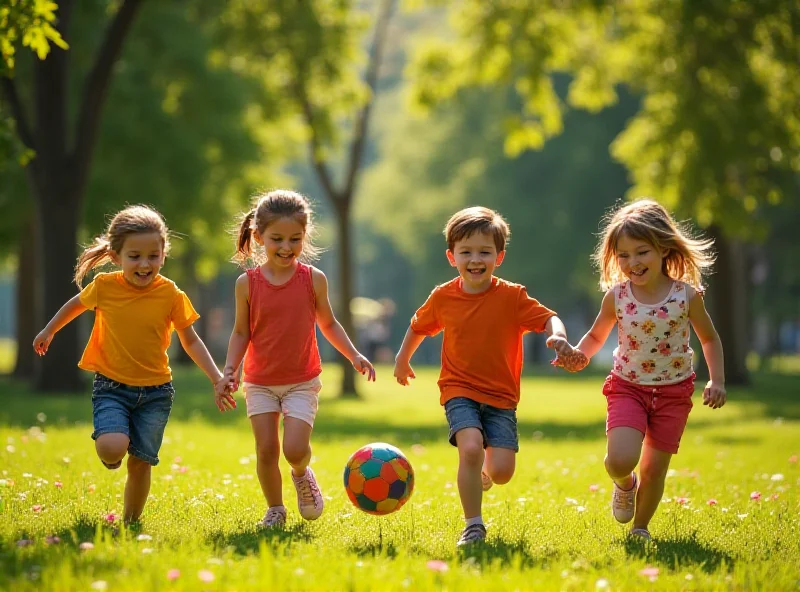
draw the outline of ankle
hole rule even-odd
[[[616,479],[612,479],[617,486],[621,489],[627,491],[633,489],[636,484],[635,474],[631,473],[625,477]]]
[[[473,525],[476,524],[484,525],[484,523],[481,515],[479,514],[480,515],[470,518],[465,518],[465,526],[468,527]]]

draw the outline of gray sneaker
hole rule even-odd
[[[644,528],[635,528],[630,531],[630,536],[638,538],[647,541],[651,541],[652,537],[648,530]]]
[[[285,525],[287,514],[285,507],[277,506],[268,508],[266,514],[261,523],[262,526],[268,528],[280,528]]]
[[[304,475],[300,477],[296,477],[292,472],[292,480],[297,492],[298,509],[302,517],[307,520],[315,520],[322,514],[324,506],[323,498],[314,474],[311,468],[307,467]]]
[[[486,536],[486,527],[482,524],[474,524],[466,527],[463,531],[457,543],[457,546],[462,546],[469,545],[473,543],[485,540]]]
[[[619,487],[615,482],[613,483],[612,504],[612,513],[617,522],[624,523],[630,522],[633,518],[635,513],[635,501],[639,483],[636,474],[633,473],[634,484],[630,489],[626,490]]]

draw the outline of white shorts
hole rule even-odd
[[[274,386],[266,386],[245,382],[243,386],[245,397],[247,414],[248,418],[262,413],[280,413],[285,416],[299,419],[313,426],[318,407],[318,396],[323,384],[318,376],[306,382]]]

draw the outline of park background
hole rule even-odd
[[[436,284],[452,279],[441,230],[452,211],[478,203],[499,210],[511,223],[512,237],[500,276],[527,285],[531,294],[559,312],[575,342],[592,322],[602,297],[590,259],[603,213],[622,200],[650,195],[716,242],[718,258],[706,301],[724,344],[731,405],[710,420],[705,414],[689,441],[720,436],[718,454],[736,455],[742,480],[765,475],[782,507],[763,559],[786,580],[736,566],[742,548],[676,528],[672,546],[641,551],[642,570],[661,564],[661,581],[688,587],[676,558],[706,566],[707,586],[796,586],[798,556],[796,474],[800,333],[800,73],[800,11],[792,2],[651,1],[623,3],[588,1],[274,1],[4,0],[0,5],[0,346],[0,392],[10,403],[2,413],[3,477],[2,536],[4,577],[33,586],[31,564],[69,571],[67,587],[86,587],[101,566],[77,552],[80,541],[105,538],[102,515],[114,514],[114,492],[99,505],[75,485],[78,520],[48,496],[34,503],[19,487],[49,465],[66,483],[61,449],[76,440],[72,457],[91,457],[86,376],[75,367],[93,319],[88,314],[59,333],[45,358],[32,356],[32,338],[77,288],[70,282],[76,254],[124,204],[149,203],[163,213],[176,236],[164,272],[189,294],[202,316],[196,325],[217,360],[223,360],[233,316],[233,228],[258,191],[287,186],[310,196],[315,207],[334,310],[349,333],[379,362],[377,386],[365,385],[324,346],[328,431],[324,406],[318,431],[330,489],[348,453],[371,439],[387,439],[433,456],[443,491],[455,478],[455,456],[441,441],[443,420],[436,401],[435,370],[423,371],[410,394],[391,385],[391,361],[411,316]],[[597,393],[615,338],[582,377],[564,377],[551,368],[541,337],[528,337],[520,437],[534,447],[537,461],[563,467],[566,449],[602,484],[602,402]],[[575,582],[545,567],[524,533],[514,533],[512,546],[499,528],[500,546],[477,558],[488,578],[499,563],[513,566],[523,589],[541,576],[552,588],[610,583],[628,588],[648,575],[615,580],[585,558],[593,554],[571,540],[552,542],[556,564],[583,574]],[[180,393],[171,427],[177,434],[195,427],[212,443],[219,432],[247,458],[247,420],[220,418],[200,409],[209,394],[177,346],[170,352]],[[355,556],[373,555],[369,576],[350,584],[367,588],[393,569],[414,571],[415,536],[387,544],[370,542]],[[459,564],[450,546],[422,546],[423,553],[453,568],[420,567],[434,587],[473,569],[476,563]],[[234,557],[266,556],[263,537],[254,532],[240,545],[209,536],[199,545],[208,553],[235,547]],[[622,569],[628,549],[598,501],[587,507],[620,553],[609,551],[609,565]],[[426,480],[420,478],[418,498],[447,505],[448,522],[432,536],[448,541],[458,532],[458,506],[454,498],[425,497]],[[120,475],[107,476],[87,458],[65,472],[118,488]],[[529,466],[501,494],[515,501],[540,478]],[[438,364],[440,339],[429,339],[414,358],[414,367]],[[43,537],[57,531],[74,542],[74,554],[49,551]],[[329,526],[297,526],[297,537],[312,549]],[[18,447],[46,432],[51,437],[38,453],[22,456]],[[304,552],[266,538],[273,552],[299,562]],[[550,484],[570,500],[571,479],[556,470]],[[559,437],[552,450],[542,443],[542,421]],[[39,521],[31,506],[52,508],[54,522]],[[667,492],[703,505],[707,483],[690,496]],[[402,426],[380,418],[380,412],[411,418]],[[248,511],[257,513],[258,497],[250,482]],[[754,536],[744,518],[735,540]],[[228,526],[234,530],[253,521],[242,514]],[[377,523],[359,520],[371,542]],[[741,495],[764,489],[741,481]],[[164,518],[151,502],[151,525]],[[773,469],[758,467],[764,458],[776,461]],[[30,538],[34,550],[14,545]],[[343,498],[336,490],[331,515]],[[385,586],[401,586],[405,574]],[[225,585],[256,585],[247,579]]]

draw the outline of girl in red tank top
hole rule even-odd
[[[266,527],[283,526],[287,517],[282,498],[282,482],[278,462],[280,454],[279,421],[282,414],[284,422],[283,454],[292,468],[292,479],[296,489],[300,514],[306,519],[315,520],[323,511],[323,496],[309,463],[311,456],[310,440],[321,384],[319,377],[322,371],[316,336],[316,326],[335,348],[350,360],[356,370],[374,382],[375,372],[371,362],[358,352],[334,315],[329,302],[327,280],[320,270],[302,261],[314,260],[319,252],[312,243],[313,232],[312,213],[308,201],[301,195],[291,191],[277,190],[260,197],[255,207],[244,216],[238,235],[236,261],[244,265],[250,260],[258,266],[247,270],[237,279],[235,291],[236,307],[235,325],[230,340],[221,389],[238,390],[237,370],[244,359],[243,388],[257,449],[257,474],[269,507],[262,523]]]

